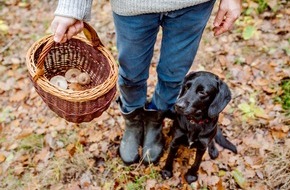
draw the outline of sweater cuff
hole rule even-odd
[[[58,3],[58,5],[55,12],[54,11],[54,15],[58,16],[62,16],[74,18],[78,20],[87,21],[89,21],[91,17],[91,14],[92,0],[59,0]]]

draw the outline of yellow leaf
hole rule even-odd
[[[0,33],[2,33],[6,34],[7,33],[9,28],[7,24],[5,24],[3,20],[0,20]]]
[[[247,186],[247,182],[243,175],[239,170],[235,169],[235,170],[231,172],[231,173],[235,180],[238,185],[243,189],[245,189]]]

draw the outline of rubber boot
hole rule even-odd
[[[125,113],[120,109],[123,117],[125,121],[125,129],[120,145],[119,150],[120,156],[124,163],[128,165],[139,162],[140,157],[138,149],[142,144],[143,138],[144,124],[142,120],[142,117],[143,109],[141,108],[128,113]],[[121,107],[121,102],[117,102],[120,103],[120,107]]]
[[[154,164],[158,162],[162,154],[164,145],[164,138],[162,132],[162,126],[163,120],[165,116],[165,113],[161,111],[152,110],[144,109],[144,130],[143,151],[142,150],[143,157],[143,162],[144,164],[148,164],[152,163]]]

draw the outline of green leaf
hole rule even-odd
[[[238,105],[238,108],[244,113],[249,113],[253,110],[251,110],[251,106],[249,104],[245,103],[242,103]]]
[[[244,40],[247,40],[253,37],[256,31],[256,28],[253,26],[248,26],[243,29],[243,33],[242,36]]]
[[[238,185],[243,189],[245,189],[247,185],[247,182],[243,175],[239,170],[235,169],[235,170],[231,172],[231,173],[235,180]]]

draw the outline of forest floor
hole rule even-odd
[[[25,60],[27,51],[32,44],[42,37],[51,33],[50,25],[57,2],[47,0],[39,1],[0,0],[0,146],[0,189],[11,190],[26,189],[24,190],[45,189],[57,190],[100,189],[250,189],[256,190],[275,189],[290,189],[290,123],[289,112],[282,107],[281,98],[285,92],[281,87],[282,81],[289,80],[290,72],[290,33],[290,7],[288,1],[244,1],[242,14],[232,31],[218,37],[213,36],[213,21],[217,8],[217,4],[205,30],[197,56],[191,69],[192,71],[205,70],[215,73],[229,85],[232,93],[232,100],[220,116],[219,123],[224,133],[237,147],[238,153],[234,154],[219,147],[219,157],[212,161],[206,152],[200,168],[198,181],[188,185],[182,176],[193,162],[195,151],[182,147],[178,152],[173,166],[174,177],[164,181],[159,174],[167,156],[167,149],[171,138],[169,134],[172,121],[167,118],[164,124],[163,132],[166,138],[166,149],[158,165],[145,166],[141,163],[128,166],[123,164],[118,154],[118,148],[124,129],[124,121],[114,100],[108,109],[99,117],[88,123],[75,124],[65,121],[49,109],[36,92],[29,78]],[[96,30],[103,43],[117,59],[117,50],[115,42],[115,34],[109,1],[95,1],[90,23]],[[148,83],[148,98],[152,94],[156,80],[156,68],[161,41],[162,32],[159,32]]]

